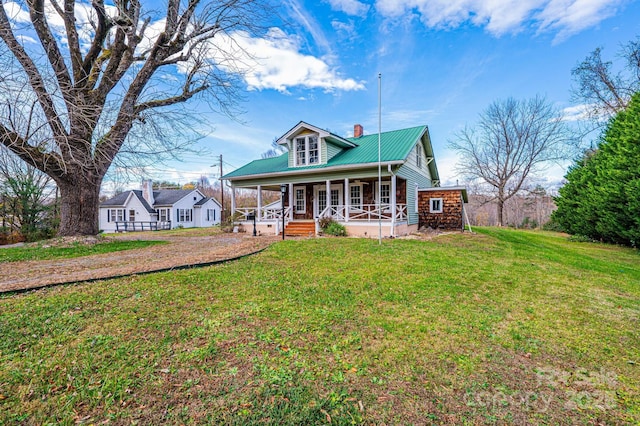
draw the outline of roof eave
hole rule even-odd
[[[324,138],[329,139],[335,143],[338,143],[347,147],[354,147],[358,146],[357,144],[321,128],[310,124],[303,121],[301,121],[298,123],[278,139],[276,143],[280,145],[286,145],[286,140],[290,139],[293,134],[295,134],[300,127],[304,127],[308,129],[316,132]]]
[[[294,176],[308,174],[319,174],[336,171],[358,169],[362,169],[374,167],[378,165],[377,161],[372,163],[351,164],[312,169],[294,170],[290,170],[279,172],[273,172],[256,174],[231,177],[223,177],[223,180],[227,180],[231,182],[238,180],[247,180],[264,178],[268,177],[289,176]],[[395,160],[391,161],[384,161],[379,164],[385,166],[390,165],[392,166],[405,164],[405,160]]]
[[[463,186],[452,186],[450,187],[440,187],[422,188],[418,188],[418,191],[430,192],[435,191],[461,191],[464,203],[468,203],[468,197],[467,188]]]

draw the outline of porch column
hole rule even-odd
[[[331,210],[331,182],[330,180],[326,180],[326,205],[330,207],[330,217],[332,217]]]
[[[235,214],[236,210],[236,197],[235,188],[233,185],[231,188],[231,217],[233,218]]]
[[[349,216],[350,198],[350,194],[349,179],[348,177],[344,179],[344,209],[345,207],[344,221],[347,222],[349,221]]]
[[[392,215],[391,220],[391,230],[390,235],[395,237],[395,232],[396,210],[396,175],[391,173],[391,184],[390,193],[391,211]]]
[[[289,219],[292,220],[293,220],[294,209],[293,208],[294,198],[293,187],[293,183],[289,183],[288,191],[289,193],[289,206],[291,207]]]
[[[261,221],[263,217],[262,204],[262,186],[258,184],[257,189],[258,193],[257,194],[257,210],[256,219],[258,219],[258,221]]]

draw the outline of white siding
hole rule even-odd
[[[100,208],[99,217],[99,229],[106,233],[111,233],[116,231],[116,225],[114,222],[110,222],[108,218],[108,212],[112,209],[124,209],[124,220],[130,220],[130,210],[135,210],[135,221],[140,222],[148,222],[154,220],[156,220],[154,215],[153,219],[151,215],[136,196],[132,194],[128,199],[124,207],[116,206],[105,206]]]
[[[206,203],[198,207],[194,208],[194,218],[196,227],[207,227],[215,225],[220,223],[221,209],[217,202],[209,199]],[[207,211],[209,210],[213,210],[213,217],[210,215],[208,220]]]
[[[171,221],[172,229],[180,226],[184,228],[189,228],[197,226],[195,220],[196,208],[194,208],[194,204],[204,198],[196,189],[181,199],[173,205],[172,210],[172,214]],[[179,222],[178,209],[192,209],[192,214],[191,221]]]

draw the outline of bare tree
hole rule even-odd
[[[617,72],[613,70],[613,62],[602,60],[602,48],[597,48],[592,52],[572,70],[574,85],[572,89],[573,100],[585,104],[589,117],[603,123],[618,112],[627,107],[632,95],[640,90],[640,37],[635,40],[629,42],[621,47],[618,56],[623,59],[624,63]]]
[[[497,204],[498,226],[504,225],[504,203],[521,191],[530,177],[552,161],[562,159],[566,157],[564,148],[570,139],[561,115],[542,96],[528,100],[516,100],[512,98],[502,101],[496,101],[480,114],[480,119],[475,128],[466,127],[455,136],[455,140],[449,143],[451,148],[458,152],[460,159],[458,165],[459,172],[471,180],[485,182]]]
[[[167,7],[161,12],[146,10],[140,0],[115,0],[112,7],[99,0],[88,3],[65,0],[25,0],[5,4],[0,0],[0,59],[3,71],[0,94],[6,101],[0,114],[0,142],[28,164],[42,171],[55,180],[61,194],[61,212],[60,235],[92,235],[98,232],[99,191],[103,178],[120,152],[135,155],[151,151],[161,152],[174,150],[177,139],[157,137],[149,123],[169,123],[164,116],[157,119],[157,114],[169,115],[178,106],[198,96],[209,102],[215,110],[229,113],[238,95],[239,69],[240,48],[234,37],[256,34],[260,29],[257,23],[266,21],[267,7],[261,0],[226,0],[222,1],[170,0],[161,3]],[[18,114],[14,111],[24,104],[36,107]],[[19,116],[23,119],[17,125],[6,117]],[[145,137],[132,138],[136,133]]]
[[[274,138],[274,139],[271,144],[271,148],[261,154],[261,158],[264,159],[270,158],[277,157],[281,155],[285,152],[286,152],[286,148],[283,146],[278,144],[277,142],[278,138]]]
[[[49,209],[48,202],[52,201],[52,196],[55,189],[49,177],[43,173],[19,159],[5,148],[0,145],[0,192],[3,201],[2,218],[3,227],[7,227],[12,230],[19,231],[29,240],[38,239],[38,230],[46,230],[51,231],[51,220],[51,215],[46,215]]]

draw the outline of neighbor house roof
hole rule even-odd
[[[288,167],[288,152],[277,157],[255,160],[240,168],[223,176],[225,179],[274,173],[279,173],[309,171],[339,167],[373,164],[378,162],[378,133],[354,138],[343,138],[354,144],[354,147],[344,150],[332,158],[325,164],[301,167]],[[400,163],[405,160],[415,145],[428,130],[425,125],[404,129],[380,133],[380,159],[382,163]],[[427,156],[432,156],[433,152],[427,152]]]
[[[150,213],[155,213],[155,210],[148,203],[144,198],[141,190],[132,190],[130,191],[126,191],[115,196],[107,200],[100,204],[100,207],[109,207],[113,206],[124,207],[126,204],[130,196],[133,194],[133,196],[137,197],[145,209]]]
[[[161,206],[171,205],[177,202],[194,191],[193,188],[189,190],[159,190],[153,191],[154,205],[163,205]]]
[[[211,197],[207,197],[203,198],[194,204],[194,206],[201,206],[205,205],[208,201],[211,201],[218,205],[220,208],[221,206],[221,205],[215,198]]]

